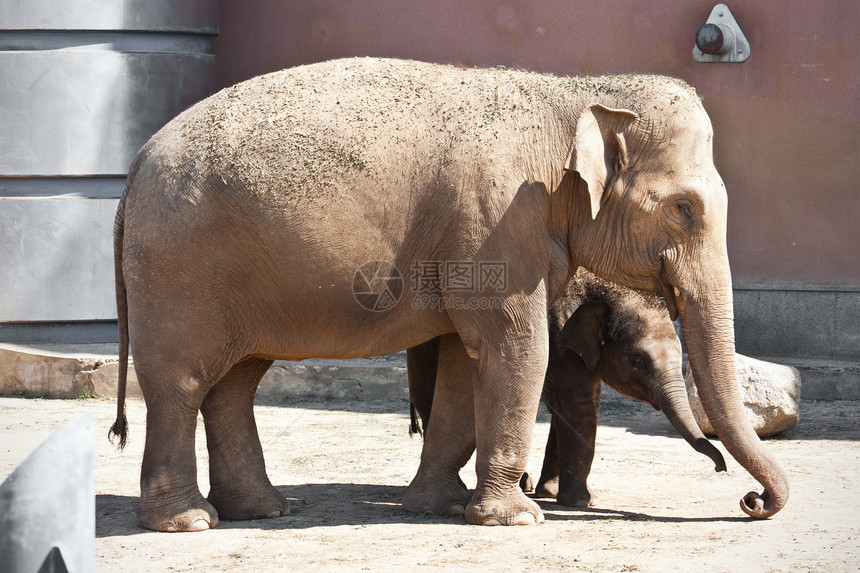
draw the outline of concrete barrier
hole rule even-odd
[[[92,397],[115,397],[119,364],[117,344],[41,344],[19,345],[0,342],[0,394],[7,394],[61,398]],[[280,401],[290,399],[359,399],[408,398],[405,357],[404,353],[387,356],[347,360],[310,359],[298,362],[276,361],[261,381],[257,395],[259,400]],[[126,395],[142,398],[131,357]]]

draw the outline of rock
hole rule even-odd
[[[755,359],[736,353],[738,379],[741,386],[741,392],[747,413],[759,437],[771,436],[795,427],[799,420],[799,408],[801,389],[801,380],[799,372],[796,368]],[[704,433],[711,435],[717,435],[708,419],[700,400],[693,376],[688,366],[685,381],[693,414]]]

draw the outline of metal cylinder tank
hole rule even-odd
[[[209,44],[218,27],[218,0],[11,0],[0,4],[0,115],[4,132],[0,142],[0,265],[0,340],[25,341],[39,330],[37,326],[75,321],[81,324],[115,320],[111,231],[116,207],[130,162],[146,140],[171,118],[211,92],[215,58]]]

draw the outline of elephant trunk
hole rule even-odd
[[[707,456],[715,463],[715,472],[726,471],[726,463],[721,453],[704,435],[694,418],[684,386],[683,380],[675,378],[661,385],[659,404],[661,409],[680,436],[686,440],[694,450]]]
[[[750,492],[742,498],[740,504],[743,511],[754,518],[767,518],[778,512],[786,504],[789,494],[788,480],[779,463],[764,449],[745,411],[737,378],[735,359],[731,281],[727,260],[723,259],[721,272],[709,273],[707,280],[694,281],[676,290],[676,299],[683,326],[689,359],[701,400],[710,421],[727,450],[764,488],[763,493]]]

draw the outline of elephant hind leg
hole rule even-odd
[[[263,453],[255,422],[253,410],[254,395],[261,379],[273,362],[269,360],[250,358],[238,363],[208,392],[201,407],[206,431],[210,470],[210,490],[208,501],[217,508],[220,518],[228,520],[239,520],[278,517],[289,513],[288,501],[272,485],[266,473]]]
[[[601,388],[601,380],[594,375],[589,378],[582,379],[567,392],[566,401],[561,403],[552,414],[552,422],[556,431],[558,489],[556,499],[559,504],[571,507],[589,507],[595,505],[596,497],[591,491],[587,483],[593,462]]]
[[[218,525],[219,517],[216,507],[202,496],[197,483],[196,436],[198,414],[208,393],[248,351],[236,343],[237,337],[230,330],[227,309],[218,305],[214,293],[201,290],[189,299],[191,273],[176,272],[171,282],[158,277],[145,285],[135,273],[126,276],[129,301],[129,334],[137,376],[147,406],[146,441],[141,472],[141,495],[138,507],[138,520],[143,527],[161,531],[191,531],[212,528]]]
[[[139,347],[147,350],[135,353],[135,366],[147,408],[146,441],[141,472],[141,495],[138,507],[138,519],[141,526],[158,531],[198,531],[216,527],[219,522],[219,513],[215,505],[203,497],[197,484],[197,465],[195,445],[198,413],[217,382],[227,377],[236,358],[219,346],[198,347],[194,353],[175,351],[184,347],[180,342],[180,333],[163,330],[158,333],[158,338],[141,339]]]
[[[473,367],[462,342],[457,335],[446,335],[440,339],[438,370],[434,393],[428,401],[432,401],[431,423],[426,426],[425,439],[419,468],[404,497],[403,504],[407,510],[422,513],[451,514],[463,514],[471,496],[459,476],[459,471],[468,461],[475,449],[474,410],[472,395]]]
[[[198,409],[206,386],[192,375],[180,375],[172,368],[156,369],[147,367],[143,360],[138,360],[137,373],[147,408],[146,435],[140,483],[141,493],[138,509],[138,521],[141,526],[155,531],[197,531],[217,527],[219,519],[217,511],[201,494],[197,484],[195,442]],[[172,386],[173,392],[159,383],[165,380],[180,380],[181,385]],[[175,392],[176,387],[191,389],[186,392]]]
[[[558,494],[559,468],[558,457],[558,449],[556,425],[557,421],[556,416],[552,414],[541,474],[534,491],[535,497],[542,498],[556,498]]]

